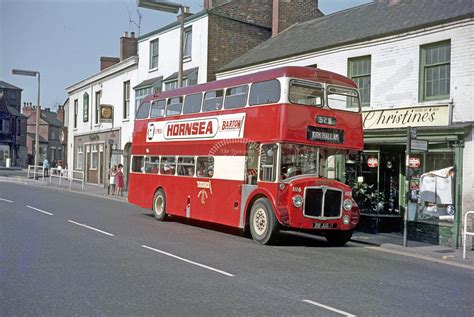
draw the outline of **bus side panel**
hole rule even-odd
[[[240,188],[243,183],[242,181],[214,180],[213,183],[211,203],[213,209],[209,211],[210,221],[224,225],[235,227],[239,227],[240,213],[240,205],[241,197]]]
[[[142,181],[143,177],[143,174],[133,173],[133,172],[129,174],[128,197],[129,202],[134,204],[143,208],[151,209],[152,201],[147,201],[149,200],[144,199],[143,193],[146,189],[146,184]]]
[[[157,188],[161,187],[165,193],[166,197],[166,213],[171,215],[184,216],[186,215],[185,208],[184,193],[187,192],[187,188],[186,183],[181,181],[182,177],[171,175],[156,175],[154,178],[154,184],[150,187]]]

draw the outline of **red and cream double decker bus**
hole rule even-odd
[[[346,77],[320,69],[301,67],[284,67],[252,74],[163,92],[147,97],[137,110],[132,147],[132,161],[129,179],[129,201],[141,207],[152,209],[156,219],[162,220],[170,214],[245,229],[249,227],[253,239],[262,244],[270,243],[281,229],[310,230],[325,237],[332,244],[342,245],[348,241],[359,219],[359,210],[353,199],[350,187],[336,180],[325,177],[328,161],[338,155],[361,151],[363,147],[363,133],[358,91],[354,82]]]

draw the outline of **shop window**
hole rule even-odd
[[[212,178],[214,175],[214,158],[212,157],[198,157],[197,160],[197,165],[196,163],[197,168],[196,175],[199,177],[207,177]]]
[[[250,92],[249,101],[249,105],[257,105],[273,103],[277,103],[280,99],[280,90],[281,92],[280,82],[277,80],[269,80],[271,81],[266,81],[252,84]]]
[[[370,97],[371,75],[371,56],[364,56],[362,57],[350,58],[348,61],[348,75],[357,85],[359,91],[361,103],[362,106],[370,106]]]
[[[160,172],[161,174],[170,175],[174,175],[176,170],[176,158],[173,156],[163,156],[162,158],[161,156],[160,167]]]
[[[178,160],[178,175],[185,176],[194,176],[195,168],[195,166],[194,157],[179,157]]]
[[[83,146],[79,146],[77,147],[76,158],[76,169],[81,170],[83,169]]]
[[[446,41],[442,42],[421,46],[420,59],[420,97],[421,101],[437,100],[449,98],[450,90],[450,66],[451,50],[450,41]]]
[[[425,165],[423,174],[418,177],[414,177],[411,182],[412,197],[417,204],[417,211],[415,220],[425,222],[453,222],[455,213],[454,180],[455,173],[454,168],[454,153],[450,152],[430,152],[425,154]],[[411,215],[415,215],[414,211]]]
[[[370,214],[400,216],[399,201],[399,176],[401,172],[402,163],[400,154],[396,152],[376,152],[364,152],[361,154],[351,154],[346,157],[346,183],[353,188],[353,196],[359,207],[362,214]]]
[[[132,161],[132,169],[131,167],[132,172],[142,173],[143,172],[144,162],[144,157],[142,156],[133,156]]]
[[[91,161],[90,165],[93,170],[97,169],[98,163],[98,151],[97,144],[93,144],[92,146],[91,144]]]

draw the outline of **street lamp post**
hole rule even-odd
[[[38,80],[37,100],[36,113],[35,138],[35,145],[34,164],[34,168],[36,172],[36,169],[39,164],[39,131],[40,109],[40,72],[38,71],[24,70],[17,69],[13,69],[11,74],[19,75],[36,77],[37,74]]]
[[[141,7],[159,11],[173,13],[177,14],[181,10],[180,23],[180,31],[179,54],[178,79],[178,87],[181,88],[183,79],[183,52],[184,38],[183,40],[184,32],[184,14],[189,8],[189,7],[179,4],[167,1],[157,0],[137,0],[138,7]]]

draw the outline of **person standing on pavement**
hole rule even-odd
[[[117,195],[123,196],[124,177],[124,175],[122,171],[123,167],[122,163],[118,165],[118,170],[116,173],[115,178],[117,190]]]
[[[48,170],[49,168],[49,163],[46,157],[43,162],[43,167],[44,175],[45,177],[49,176]]]
[[[111,169],[109,175],[109,180],[108,193],[114,195],[115,195],[116,188],[116,179],[117,167],[115,164]]]

